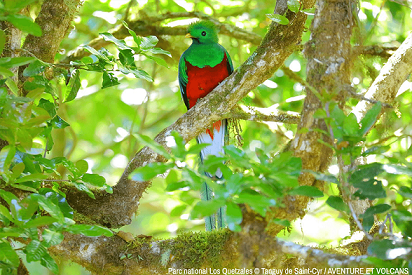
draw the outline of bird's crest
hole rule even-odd
[[[211,30],[215,33],[217,34],[218,33],[218,29],[215,24],[208,20],[199,20],[201,21],[197,21],[190,24],[188,28],[188,32],[190,33],[194,30],[198,28],[207,28]]]

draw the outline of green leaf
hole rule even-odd
[[[14,227],[4,227],[0,228],[0,238],[7,237],[20,237],[23,235],[27,235],[27,231],[23,230],[22,228],[13,226]],[[0,252],[1,254],[1,250]],[[1,262],[1,258],[0,260]]]
[[[48,216],[42,216],[32,220],[31,220],[27,222],[23,225],[24,228],[37,227],[38,227],[51,224],[57,221],[55,218]]]
[[[394,220],[397,226],[401,231],[403,235],[405,235],[409,237],[412,237],[412,214],[409,212],[405,210],[394,210],[392,214]]]
[[[48,178],[48,175],[40,173],[34,173],[36,174],[32,174],[25,176],[24,176],[20,178],[15,180],[15,183],[19,183],[31,181],[40,181]]]
[[[274,199],[266,197],[256,192],[255,193],[251,193],[243,191],[243,192],[239,194],[238,198],[236,199],[236,203],[245,203],[249,205],[252,209],[256,211],[264,217],[266,213],[266,209],[271,206],[275,206],[276,205],[276,201]]]
[[[191,219],[195,219],[197,218],[209,216],[217,212],[217,211],[220,207],[224,206],[224,200],[211,199],[213,200],[203,201],[199,201],[193,208],[190,214]]]
[[[6,41],[6,36],[4,31],[2,30],[0,30],[0,55],[2,54]]]
[[[363,165],[358,166],[358,170],[353,173],[350,177],[349,181],[353,184],[360,183],[372,179],[376,176],[383,172],[382,164],[380,163],[373,163],[369,164]]]
[[[134,41],[139,48],[141,43],[142,42],[142,38],[138,37],[134,31],[129,28],[127,23],[124,21],[122,21],[123,25],[128,29],[128,31],[132,36]]]
[[[56,115],[56,109],[55,105],[51,102],[43,98],[39,100],[38,107],[40,107],[44,109],[49,113],[50,117],[55,117]]]
[[[158,162],[154,163],[150,163],[142,167],[140,167],[134,171],[131,175],[132,179],[136,181],[147,181],[152,179],[158,175],[161,174],[165,173],[168,169],[170,169],[174,167],[174,163],[167,163]]]
[[[299,12],[300,8],[300,4],[298,0],[288,0],[287,3],[288,7],[291,11],[295,13]]]
[[[13,184],[12,182],[11,186],[14,188],[20,189],[25,191],[37,193],[37,192],[36,188],[30,187],[32,186],[27,186],[27,182],[26,184]]]
[[[300,186],[296,188],[289,192],[290,195],[299,195],[311,197],[322,197],[324,196],[323,192],[318,189],[318,188],[311,186]]]
[[[374,146],[367,149],[367,150],[363,152],[361,156],[367,156],[373,154],[382,154],[390,150],[390,146]]]
[[[108,41],[114,43],[119,49],[124,50],[130,50],[130,47],[125,44],[124,40],[120,40],[116,38],[111,34],[106,32],[107,33],[100,33],[99,35],[106,41]]]
[[[166,183],[169,184],[177,182],[179,178],[179,174],[177,170],[175,169],[170,169],[170,170],[166,178]]]
[[[69,102],[75,99],[81,86],[80,77],[80,70],[75,70],[70,80],[69,84],[71,87],[70,91],[65,100],[65,102]]]
[[[16,13],[20,12],[23,8],[32,3],[36,1],[37,0],[21,0],[17,1],[13,0],[5,0],[4,2],[6,10],[11,13]]]
[[[40,37],[42,34],[42,30],[38,24],[34,22],[31,18],[20,14],[11,14],[6,17],[6,20],[10,22],[17,28],[32,35]]]
[[[94,186],[101,187],[103,187],[106,183],[106,181],[104,177],[97,174],[84,174],[81,179],[83,182],[88,183]]]
[[[46,252],[42,257],[40,261],[43,266],[47,268],[51,271],[56,274],[59,274],[59,271],[58,266],[54,259]]]
[[[354,193],[354,197],[355,195],[361,199],[365,199],[367,198],[371,200],[378,198],[385,198],[386,196],[386,192],[382,185],[382,181],[371,179],[370,180],[357,183],[354,183],[353,186],[359,189]]]
[[[10,77],[14,76],[14,73],[13,73],[9,70],[0,66],[0,74],[6,77]],[[4,79],[2,79],[2,82],[6,80]]]
[[[6,84],[8,88],[12,91],[14,95],[18,95],[19,93],[19,88],[17,86],[16,82],[15,82],[10,78],[9,77],[6,81]]]
[[[99,60],[100,61],[102,61],[104,63],[110,63],[110,60],[103,54],[99,52],[95,49],[87,45],[85,45],[81,46],[87,50],[87,51],[96,56]]]
[[[226,221],[229,229],[233,231],[237,231],[241,228],[239,226],[243,219],[242,213],[240,208],[237,204],[233,203],[229,203],[227,204],[226,213]]]
[[[80,174],[85,174],[88,170],[88,162],[85,160],[80,160],[75,163],[75,166],[78,170]]]
[[[130,66],[134,67],[135,65],[134,55],[131,49],[126,49],[128,50],[119,50],[119,59],[121,64],[126,67]]]
[[[266,14],[267,17],[276,23],[283,25],[287,25],[289,24],[289,20],[284,16],[277,14]]]
[[[178,132],[174,131],[172,131],[171,136],[166,137],[169,138],[173,139],[174,143],[174,145],[173,146],[169,146],[172,152],[176,157],[180,158],[184,158],[186,155],[185,143],[183,139],[179,134]]]
[[[350,212],[349,208],[346,204],[342,199],[341,197],[335,196],[329,196],[329,197],[326,202],[326,204],[335,209],[339,211],[342,211],[348,213]]]
[[[399,190],[400,191],[398,191],[401,196],[406,197],[411,199],[412,197],[412,188],[407,187],[405,186],[401,186]]]
[[[60,232],[51,230],[46,228],[43,232],[42,235],[43,239],[43,243],[45,247],[49,247],[54,246],[59,244],[63,241],[64,237],[65,236],[61,233]]]
[[[391,209],[391,205],[385,204],[377,204],[379,205],[372,206],[367,209],[363,215],[365,216],[368,215],[373,215],[383,213],[389,211]]]
[[[181,181],[177,182],[172,182],[167,185],[169,186],[167,186],[165,191],[170,192],[186,187],[189,185],[187,181]]]
[[[67,202],[65,197],[53,190],[49,188],[41,188],[40,190],[39,188],[39,193],[44,196],[50,201],[59,207],[65,217],[72,218],[73,218],[73,210]]]
[[[291,173],[283,172],[277,172],[279,173],[270,174],[269,177],[276,180],[279,184],[288,187],[297,187],[299,184],[297,177],[290,174]]]
[[[158,42],[158,38],[155,36],[151,36],[147,37],[142,37],[141,40],[140,46],[142,50],[146,50],[155,47]]]
[[[345,118],[343,124],[343,130],[346,135],[353,137],[358,135],[359,127],[356,116],[352,113],[351,113],[346,117]]]
[[[145,71],[140,69],[130,69],[129,71],[137,78],[143,79],[149,81],[149,82],[153,82],[153,80],[151,76]]]
[[[372,108],[368,111],[360,122],[362,126],[361,125],[360,133],[361,135],[365,135],[371,128],[375,123],[380,113],[382,105],[381,102],[376,102],[378,103],[374,104]]]
[[[0,189],[0,195],[3,199],[4,200],[8,203],[9,207],[11,205],[11,201],[13,200],[18,201],[18,199],[13,193],[6,191],[2,189]]]
[[[74,182],[75,187],[79,190],[85,192],[90,198],[95,199],[95,197],[92,191],[83,183]]]
[[[46,67],[47,69],[47,64],[44,63],[39,60],[36,60],[30,64],[23,72],[23,76],[28,77],[39,74],[39,73],[43,72]]]
[[[379,258],[384,259],[393,259],[392,257],[388,257],[389,255],[388,251],[394,248],[395,248],[394,242],[392,240],[386,239],[384,240],[373,241],[368,247],[367,250],[368,254],[373,255]]]
[[[167,68],[169,68],[169,67],[166,61],[162,58],[155,56],[148,55],[144,54],[147,58],[154,60],[157,64],[163,66]]]
[[[187,205],[182,204],[184,205],[179,205],[174,208],[173,209],[170,213],[170,216],[173,217],[177,217],[181,216],[183,212],[187,209]]]
[[[37,240],[33,240],[26,246],[25,250],[27,262],[39,261],[43,256],[43,255],[47,253],[47,251],[43,244],[39,241]]]
[[[1,151],[0,152],[0,172],[5,173],[9,168],[15,156],[16,152],[16,148],[13,146],[12,145],[8,145],[8,146],[3,147]]]
[[[4,206],[0,204],[0,214],[7,218],[8,220],[13,222],[14,220],[14,219],[11,215],[8,209]]]
[[[0,243],[0,262],[3,262],[13,266],[17,268],[19,266],[20,262],[19,258],[15,250],[11,247],[10,243],[2,241]]]
[[[111,237],[114,233],[110,230],[108,228],[96,225],[78,224],[74,224],[67,228],[67,231],[74,234],[82,234],[86,236],[93,237],[104,235],[104,236]]]
[[[36,199],[39,205],[47,212],[61,223],[65,222],[64,221],[64,216],[59,206],[54,203],[45,196],[44,196],[40,194],[32,194],[31,196],[35,199]]]
[[[147,51],[153,54],[161,54],[166,55],[170,57],[172,57],[170,52],[167,51],[160,48],[152,48],[149,50]]]
[[[156,153],[163,156],[168,159],[172,158],[171,157],[171,155],[167,152],[165,148],[158,143],[153,140],[150,137],[143,135],[138,134],[140,135],[135,134],[134,136],[144,145],[148,146],[149,147]]]
[[[118,85],[120,84],[117,77],[112,73],[104,71],[103,72],[103,78],[102,85],[102,89]]]
[[[51,121],[51,125],[53,128],[60,129],[65,129],[63,128],[67,127],[71,125],[69,124],[60,117],[61,116],[56,115]]]

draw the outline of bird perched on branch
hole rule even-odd
[[[230,57],[225,48],[218,43],[217,28],[211,21],[199,21],[189,25],[187,37],[192,39],[192,44],[182,55],[179,62],[178,78],[182,97],[187,109],[193,107],[199,99],[204,97],[223,81],[227,77],[233,72],[233,65]],[[223,148],[227,134],[227,119],[216,122],[197,137],[197,143],[209,143],[211,145],[203,149],[200,154],[201,162],[209,155],[214,155],[218,156],[224,153]],[[224,226],[224,209],[219,209],[218,214],[205,218],[206,230],[210,231]],[[201,191],[202,200],[210,200],[213,196],[213,190],[204,182]],[[221,179],[223,175],[219,168],[214,175],[206,172],[207,177]]]

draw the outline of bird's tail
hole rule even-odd
[[[207,143],[212,144],[204,149],[200,152],[200,157],[202,162],[208,155],[212,155],[219,156],[224,153],[223,147],[225,144],[225,140],[227,136],[227,120],[226,119],[219,121],[215,122],[212,129],[208,129],[197,137],[197,143]],[[205,218],[205,222],[206,230],[209,231],[213,230],[217,228],[222,228],[226,225],[224,224],[225,216],[225,211],[224,206],[217,211],[217,213]],[[213,197],[213,190],[205,182],[201,189],[201,200],[211,200]],[[214,175],[207,172],[205,174],[209,177],[215,179],[222,179],[223,175],[219,168]]]

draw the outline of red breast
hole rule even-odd
[[[213,67],[207,66],[200,68],[192,65],[186,61],[188,80],[186,91],[189,103],[189,108],[193,107],[196,103],[199,98],[203,98],[217,86],[227,77],[229,76],[228,67],[228,63],[227,58],[225,53],[222,62]]]

